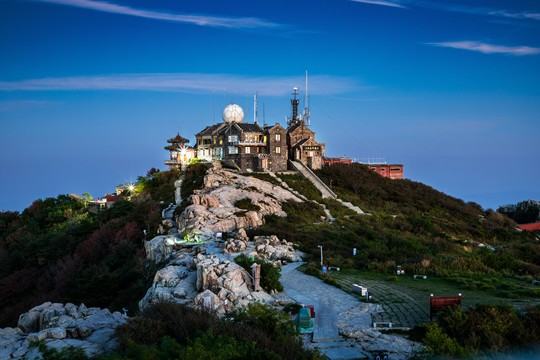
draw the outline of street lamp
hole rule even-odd
[[[316,246],[320,249],[320,264],[322,268],[323,265],[323,246],[321,245]]]

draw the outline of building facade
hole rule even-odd
[[[223,122],[209,126],[196,134],[197,148],[197,158],[208,161],[219,160],[236,167],[243,171],[287,171],[288,157],[286,142],[286,130],[278,124],[262,128],[256,123],[243,123],[244,114],[242,109],[237,104],[230,104],[225,109],[223,115]]]
[[[367,164],[368,168],[373,171],[374,171],[381,176],[392,179],[404,179],[404,168],[402,164]]]
[[[189,140],[177,134],[176,136],[172,138],[167,140],[168,145],[164,148],[169,151],[169,159],[165,161],[165,164],[169,166],[169,169],[180,169],[186,166],[192,159],[196,157],[196,150],[192,147],[188,146]]]
[[[291,100],[292,113],[288,123],[287,136],[287,142],[289,154],[289,158],[294,161],[298,161],[302,163],[306,166],[314,170],[319,169],[323,166],[323,161],[325,150],[325,144],[319,143],[316,139],[316,133],[310,129],[309,118],[309,110],[306,108],[301,116],[298,109],[299,104],[298,95],[298,90],[296,87],[293,91],[293,97]]]
[[[196,144],[194,148],[187,146],[188,140],[178,135],[174,138],[168,140],[169,145],[164,148],[170,151],[170,158],[165,163],[171,168],[179,168],[194,158],[209,162],[217,160],[222,161],[243,171],[268,171],[279,172],[289,170],[289,160],[298,161],[312,169],[320,169],[323,165],[325,145],[317,141],[315,132],[310,128],[309,119],[309,111],[306,106],[303,115],[299,114],[298,89],[294,88],[292,100],[291,98],[292,113],[288,120],[287,129],[279,124],[259,126],[254,115],[254,123],[244,122],[244,113],[241,107],[235,104],[228,104],[223,113],[223,122],[208,126],[196,134]]]

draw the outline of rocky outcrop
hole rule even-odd
[[[64,304],[47,302],[33,308],[29,311],[20,315],[17,328],[8,328],[0,329],[0,359],[41,359],[41,354],[34,344],[41,341],[49,348],[60,350],[72,346],[82,349],[89,356],[94,356],[106,352],[114,350],[117,345],[115,338],[115,329],[127,321],[127,317],[119,312],[111,313],[108,309],[88,308],[83,304],[79,306],[70,303]]]
[[[390,359],[403,360],[411,358],[415,354],[421,351],[424,347],[420,344],[412,341],[400,336],[385,334],[373,329],[357,329],[354,327],[348,328],[340,329],[340,333],[347,338],[352,339],[359,343],[364,351],[368,353],[376,354],[382,351],[388,352]]]
[[[191,198],[191,203],[177,219],[178,227],[181,231],[199,230],[216,233],[221,232],[231,232],[243,228],[253,228],[263,225],[264,217],[268,215],[287,216],[280,205],[284,202],[291,201],[302,202],[300,198],[284,188],[253,177],[240,175],[217,167],[211,167],[204,178],[204,187],[200,190],[195,190]],[[246,210],[234,206],[238,201],[248,199],[256,210]]]
[[[228,253],[235,253],[242,252],[246,250],[248,246],[249,238],[246,232],[243,228],[240,228],[234,236],[234,237],[226,240],[224,247],[224,251]]]
[[[301,261],[301,259],[294,249],[293,243],[285,241],[285,239],[281,240],[275,235],[269,236],[254,236],[255,246],[255,251],[252,255],[263,259],[275,262],[292,262]]]

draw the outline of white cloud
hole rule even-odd
[[[191,73],[142,73],[140,74],[121,74],[30,79],[15,81],[0,81],[0,91],[54,91],[105,90],[146,91],[180,92],[197,93],[208,93],[213,92],[229,94],[248,95],[257,92],[262,95],[271,96],[279,96],[289,94],[293,86],[300,86],[304,81],[301,76],[279,77],[257,76],[253,77],[225,74]],[[353,91],[358,88],[357,84],[349,78],[326,75],[315,75],[310,77],[310,93],[315,94],[338,94]]]
[[[104,12],[138,17],[157,20],[191,24],[201,26],[232,28],[268,28],[280,26],[278,24],[257,18],[249,17],[226,17],[171,13],[167,12],[139,9],[123,5],[106,2],[91,0],[35,0],[38,1],[63,5],[94,10]]]
[[[427,43],[427,45],[465,50],[478,52],[486,54],[505,54],[517,56],[533,55],[540,54],[540,48],[531,47],[527,46],[509,46],[497,45],[475,41],[451,41],[449,42],[443,42]]]
[[[376,5],[389,7],[400,8],[404,8],[406,7],[399,3],[394,1],[380,0],[351,0],[354,2],[372,5]]]
[[[487,13],[490,14],[488,15],[505,17],[517,19],[523,19],[540,20],[540,13],[534,12],[511,12],[504,10],[494,10]]]

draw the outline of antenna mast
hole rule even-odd
[[[309,96],[308,77],[308,72],[306,69],[305,74],[305,85],[304,104],[304,119],[308,126],[310,125],[310,117],[309,100]]]
[[[255,92],[254,97],[254,105],[253,112],[254,124],[257,124],[257,92]]]
[[[263,125],[264,127],[268,124],[266,124],[265,107],[265,104],[263,101],[262,105],[263,119]]]

